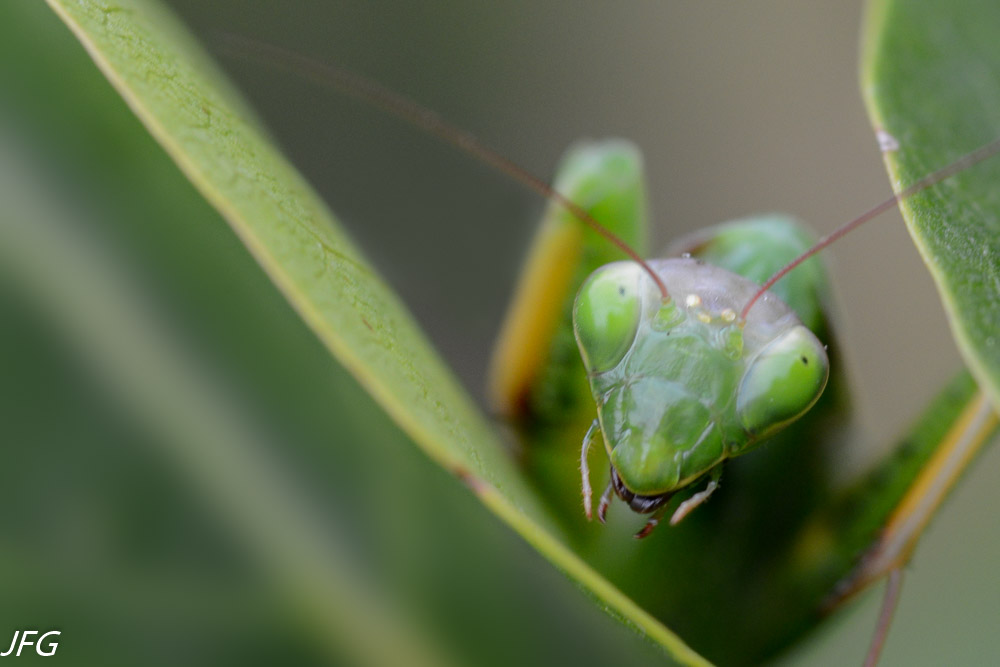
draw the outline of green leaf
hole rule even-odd
[[[862,77],[863,90],[873,126],[893,137],[899,148],[885,153],[885,160],[897,192],[962,155],[1000,137],[1000,10],[1000,5],[990,0],[880,0],[871,4],[868,17]],[[958,347],[975,378],[992,396],[995,405],[1000,406],[1000,193],[1000,159],[995,157],[900,203],[909,231],[937,285]],[[924,303],[925,295],[913,294],[914,308]]]
[[[151,1],[117,2],[50,0],[49,4],[63,18],[138,116],[198,189],[219,210],[314,333],[431,458],[464,481],[483,502],[556,565],[572,577],[610,613],[653,639],[675,659],[691,665],[705,662],[670,631],[598,575],[568,548],[552,521],[492,431],[424,339],[405,310],[335,224],[331,214],[300,177],[262,135],[255,120],[195,44],[168,14]]]

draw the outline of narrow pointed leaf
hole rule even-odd
[[[1000,6],[989,0],[880,0],[870,5],[862,73],[862,86],[872,123],[886,140],[899,146],[884,155],[896,192],[963,155],[1000,137]],[[938,287],[957,344],[973,375],[1000,406],[1000,194],[995,184],[1000,180],[1000,158],[994,157],[904,201],[900,206],[911,234]],[[925,302],[924,295],[912,295],[915,308]]]
[[[49,4],[74,32],[107,77],[190,180],[224,216],[266,272],[324,344],[430,457],[463,480],[482,501],[557,566],[579,582],[607,611],[657,642],[671,657],[686,664],[704,664],[704,660],[570,551],[542,506],[491,429],[419,332],[406,310],[336,225],[334,218],[301,177],[266,140],[257,123],[203,53],[169,14],[150,0],[103,2],[96,0],[49,0]]]

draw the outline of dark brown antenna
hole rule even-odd
[[[297,53],[271,44],[227,33],[220,33],[224,44],[224,50],[235,56],[298,73],[321,85],[334,87],[344,94],[367,103],[434,135],[562,206],[576,218],[602,236],[638,264],[653,279],[665,303],[670,300],[669,292],[659,275],[624,241],[592,217],[587,211],[517,164],[480,142],[470,133],[446,121],[438,114],[409,98],[392,91],[373,80],[339,66],[319,62]]]
[[[808,259],[866,222],[889,210],[905,199],[945,180],[967,168],[996,155],[1000,150],[1000,138],[964,155],[948,165],[922,178],[891,198],[884,201],[822,238],[813,246],[781,269],[765,282],[744,307],[740,314],[740,319],[745,320],[749,311],[762,295],[787,274]]]
[[[883,601],[875,631],[867,654],[862,667],[876,667],[889,630],[902,587],[902,570],[898,566],[889,572]]]

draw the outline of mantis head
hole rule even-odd
[[[633,506],[633,496],[640,498],[639,512],[659,508],[650,500],[666,497],[700,479],[727,459],[750,450],[756,443],[799,418],[817,401],[825,386],[830,368],[824,347],[785,304],[772,295],[762,298],[746,320],[738,319],[739,307],[758,289],[754,283],[728,271],[689,258],[650,261],[674,297],[666,302],[635,263],[617,262],[595,271],[583,284],[574,306],[574,330],[595,401],[605,445],[617,481],[611,485],[620,497]]]

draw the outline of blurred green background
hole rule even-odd
[[[351,635],[329,637],[321,609],[308,619],[290,597],[289,564],[311,565],[319,587],[346,579],[461,664],[648,664],[658,653],[605,616],[449,476],[424,458],[316,342],[221,220],[194,192],[96,71],[68,31],[41,2],[0,5],[0,400],[5,459],[0,516],[0,642],[21,626],[63,630],[58,656],[67,664],[334,664],[353,661]],[[260,39],[362,72],[434,109],[537,174],[547,175],[568,143],[585,136],[626,135],[647,152],[657,248],[685,231],[749,213],[776,210],[797,214],[823,233],[887,195],[888,185],[856,89],[856,56],[861,10],[859,3],[634,3],[623,9],[604,3],[354,3],[172,0],[171,4],[210,50],[220,52],[223,32]],[[480,398],[488,351],[542,202],[515,184],[400,122],[277,70],[230,58],[222,61],[285,149],[403,297],[472,394]],[[832,263],[861,422],[856,450],[844,454],[845,479],[865,466],[960,363],[934,291],[897,217],[887,216],[834,249]],[[991,569],[1000,556],[1000,534],[990,516],[996,451],[988,453],[932,526],[911,567],[883,664],[985,664],[998,648],[992,629],[1000,615],[1000,586]],[[878,600],[870,594],[788,659],[801,664],[858,664],[869,639]]]

